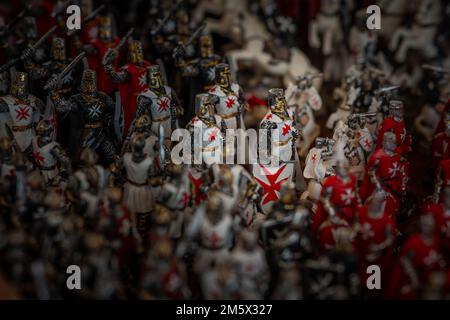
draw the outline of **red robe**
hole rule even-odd
[[[381,183],[384,190],[393,197],[389,197],[387,206],[392,208],[395,211],[390,214],[394,215],[399,212],[401,199],[406,186],[409,168],[408,163],[402,159],[400,153],[396,153],[392,156],[388,154],[382,149],[379,149],[373,153],[366,166],[366,171],[361,185],[360,194],[362,200],[366,200],[373,192],[375,187],[370,180],[369,170],[378,162],[378,166],[375,173],[377,178]]]
[[[407,133],[404,121],[399,121],[401,122],[395,121],[393,117],[386,117],[383,121],[380,129],[378,135],[376,150],[381,149],[383,144],[384,134],[389,131],[393,131],[396,137],[397,146],[397,152],[402,155],[408,154],[411,150],[411,136]]]
[[[445,160],[450,159],[450,150],[449,146],[450,142],[450,137],[448,137],[444,132],[443,132],[436,134],[432,141],[431,149],[432,149],[433,164],[433,168],[436,169],[441,161]]]
[[[103,40],[97,39],[92,40],[91,43],[97,51],[97,54],[88,56],[88,61],[90,69],[95,70],[97,75],[97,86],[99,91],[101,91],[110,96],[112,96],[114,91],[117,90],[117,86],[113,83],[109,76],[105,71],[103,67],[102,62],[104,56],[109,48],[113,48],[119,44],[120,39],[116,37],[113,41],[109,42],[104,42]],[[120,59],[118,56],[113,63],[113,67],[117,69],[118,62]]]
[[[318,232],[318,236],[320,245],[323,250],[327,250],[331,249],[335,247],[337,238],[336,237],[340,229],[350,229],[350,225],[345,221],[340,219],[338,222],[333,222],[329,219],[326,219],[320,226]]]
[[[379,251],[373,251],[370,246],[385,243],[390,233],[391,239],[395,242],[396,233],[397,231],[396,224],[386,207],[383,215],[378,218],[369,217],[367,206],[362,206],[358,208],[357,217],[356,217],[360,225],[360,228],[356,236],[354,244],[355,246],[355,251],[358,257],[360,277],[362,285],[366,283],[368,275],[366,272],[368,266],[375,264],[379,266],[382,271],[382,288],[385,288],[388,282],[391,268],[393,264],[392,262],[394,251],[393,245]]]
[[[324,180],[322,190],[322,195],[324,194],[327,188],[332,187],[332,193],[329,201],[334,205],[337,216],[344,221],[351,225],[353,224],[354,216],[358,203],[356,192],[357,179],[355,175],[349,174],[350,178],[345,184],[338,175],[330,176]],[[313,220],[312,229],[313,234],[317,235],[321,224],[327,219],[328,215],[320,201],[319,201],[316,213]]]
[[[436,230],[437,236],[439,240],[441,249],[443,253],[447,260],[447,264],[450,263],[450,212],[446,212],[444,206],[441,204],[434,204],[428,206],[428,210],[432,212],[434,216],[436,225]]]
[[[410,279],[400,262],[402,258],[408,257],[419,279],[419,285],[422,286],[427,283],[431,274],[436,271],[440,270],[441,257],[439,251],[439,243],[437,237],[428,245],[420,234],[414,234],[407,240],[402,249],[399,259],[393,269],[390,284],[388,290],[388,298],[393,299],[418,299],[417,293],[412,286]]]
[[[148,88],[147,84],[146,75],[146,68],[151,65],[148,61],[144,61],[143,66],[139,66],[134,64],[127,64],[120,69],[126,71],[131,75],[130,81],[123,83],[118,84],[121,100],[124,112],[124,136],[126,136],[128,129],[132,122],[135,116],[136,109],[137,103],[137,95],[144,91]]]

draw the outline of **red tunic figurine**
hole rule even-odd
[[[119,44],[120,40],[118,37],[113,37],[112,34],[111,18],[108,16],[98,17],[99,21],[98,29],[99,28],[98,38],[92,40],[88,48],[88,58],[89,68],[96,71],[98,82],[98,90],[103,92],[112,97],[113,92],[117,89],[117,86],[113,83],[103,67],[102,62],[107,50],[115,47]],[[120,57],[116,57],[115,61],[113,62],[113,66],[116,68]]]
[[[126,136],[129,128],[135,116],[137,101],[137,96],[148,89],[146,75],[147,71],[147,67],[151,65],[148,61],[144,60],[142,46],[141,42],[132,40],[129,44],[128,63],[120,68],[117,72],[113,65],[116,60],[117,62],[117,51],[109,48],[103,59],[103,64],[105,72],[108,74],[113,83],[117,84],[119,89],[121,101],[124,112],[124,128],[123,135]]]
[[[338,160],[337,165],[337,175],[328,177],[324,181],[322,191],[322,197],[328,197],[336,212],[336,216],[347,223],[351,226],[353,224],[355,212],[358,205],[358,197],[356,192],[357,184],[357,178],[352,174],[348,173],[344,160]],[[312,226],[312,232],[317,235],[321,224],[326,221],[327,214],[323,205],[319,202]]]
[[[373,265],[378,265],[384,274],[390,274],[394,249],[393,245],[396,237],[396,224],[386,207],[387,199],[387,193],[380,189],[378,189],[370,196],[366,202],[367,205],[359,207],[357,212],[358,230],[355,243],[355,250],[357,254],[359,263],[360,280],[362,284],[366,283],[368,275],[366,271],[368,266]],[[381,288],[385,288],[390,277],[386,276],[381,278],[382,282]]]
[[[389,288],[388,289],[388,298],[395,299],[415,299],[420,298],[419,291],[429,282],[429,278],[432,273],[441,269],[443,261],[439,251],[439,241],[435,234],[435,220],[433,214],[428,211],[420,217],[420,233],[412,235],[406,242],[402,248],[398,262],[393,269]]]
[[[382,148],[382,146],[385,132],[391,131],[395,133],[396,139],[398,143],[397,150],[399,154],[404,155],[408,154],[411,150],[411,136],[407,133],[403,117],[403,102],[396,100],[391,100],[389,107],[389,116],[383,120],[381,127],[378,134],[377,146],[376,149]]]
[[[384,191],[388,193],[387,204],[387,211],[394,215],[399,211],[402,198],[406,187],[408,174],[408,164],[397,151],[398,151],[395,134],[391,132],[385,132],[384,137],[383,144],[381,149],[376,150],[369,160],[366,168],[366,172],[361,185],[360,196],[364,201],[373,192],[375,185],[373,181],[373,177],[377,179]],[[373,171],[374,176],[370,175]]]

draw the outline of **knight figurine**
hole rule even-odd
[[[72,127],[73,133],[71,137],[74,141],[70,141],[78,146],[74,153],[75,156],[79,155],[80,150],[86,148],[90,148],[99,154],[102,162],[108,165],[117,157],[117,149],[115,140],[113,139],[112,128],[114,104],[111,98],[103,92],[97,90],[97,79],[95,71],[88,69],[83,72],[80,89],[80,92],[74,95],[67,101],[61,100],[55,106],[58,113],[71,113],[80,125],[82,129]]]
[[[34,125],[44,117],[45,107],[42,101],[37,98],[28,92],[28,74],[21,72],[17,72],[11,86],[9,95],[0,98],[0,112],[9,114],[9,117],[1,117],[7,121],[1,124],[1,130],[5,130],[5,124],[9,132],[10,138],[14,140],[21,152],[29,153],[31,150],[31,141],[35,134],[34,131]]]
[[[178,125],[178,118],[183,112],[176,94],[172,88],[163,84],[160,68],[158,65],[147,67],[147,82],[148,88],[137,96],[137,106],[135,118],[137,119],[142,115],[147,114],[150,116],[151,124],[151,129],[153,133],[159,136],[161,127],[163,127],[165,143],[168,148],[171,144],[171,137],[172,131],[176,129]],[[134,123],[131,127],[133,131]]]
[[[126,136],[129,128],[133,120],[136,111],[137,103],[136,96],[144,92],[148,88],[147,83],[147,68],[152,64],[144,59],[142,45],[141,41],[131,40],[128,45],[128,63],[116,70],[113,63],[117,60],[118,51],[111,48],[109,48],[103,58],[102,64],[105,71],[109,76],[113,83],[117,83],[124,112],[124,122],[123,135]]]
[[[46,184],[51,185],[57,184],[61,178],[67,178],[71,173],[71,163],[65,152],[57,142],[52,140],[53,130],[52,123],[48,120],[41,120],[36,127],[36,136],[32,139],[33,155],[35,162],[43,177]]]
[[[224,121],[228,129],[236,129],[240,128],[245,129],[243,121],[243,116],[247,104],[242,90],[238,84],[232,82],[230,69],[229,65],[222,63],[216,65],[215,70],[215,79],[216,84],[209,89],[209,93],[215,97],[215,106],[216,112]]]

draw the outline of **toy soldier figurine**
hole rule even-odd
[[[31,60],[26,61],[25,66],[30,76],[30,80],[34,81],[39,80],[43,84],[53,75],[59,74],[68,65],[69,61],[66,55],[66,48],[64,39],[56,37],[52,39],[51,48],[51,59],[39,65],[35,63]],[[69,73],[62,81],[63,87],[68,91],[71,85],[75,78]]]
[[[97,90],[97,80],[95,71],[89,69],[84,70],[81,82],[80,93],[73,95],[68,102],[61,100],[60,103],[55,105],[56,110],[60,113],[70,112],[79,117],[78,121],[80,121],[83,129],[79,132],[73,127],[75,141],[70,143],[76,143],[80,148],[89,148],[97,152],[105,164],[110,164],[117,155],[117,149],[111,132],[114,108],[114,104],[111,98],[104,93]],[[76,153],[78,155],[79,149]]]
[[[231,257],[227,254],[215,264],[205,269],[200,276],[202,296],[206,299],[211,300],[215,300],[242,299],[240,288],[241,284],[239,280],[236,267],[233,264]]]
[[[110,16],[102,16],[98,18],[98,37],[90,42],[90,44],[86,45],[86,50],[88,54],[88,59],[89,67],[97,73],[99,90],[110,96],[112,96],[116,86],[112,81],[110,77],[101,64],[108,49],[116,47],[120,42],[119,38],[113,36],[113,31],[112,20]],[[111,62],[113,67],[116,68],[119,60],[117,55],[115,60]]]
[[[336,152],[336,175],[326,178],[323,183],[322,190],[322,198],[328,199],[331,207],[332,208],[327,211],[334,210],[335,212],[336,219],[341,220],[350,226],[352,226],[355,218],[356,210],[359,204],[359,198],[357,192],[357,180],[355,175],[348,172],[348,162],[343,153],[343,149],[338,149]],[[319,201],[312,225],[312,231],[314,235],[318,235],[319,230],[326,219],[326,217],[330,215],[330,212],[325,212],[325,206]]]
[[[288,227],[292,221],[292,218],[295,213],[296,207],[296,199],[295,186],[291,183],[287,181],[281,183],[280,190],[280,200],[274,204],[273,209],[268,215],[266,219],[262,224],[260,229],[262,242],[266,248],[275,248],[277,242],[287,231]]]
[[[228,129],[235,129],[240,128],[245,129],[242,116],[246,107],[246,101],[242,90],[238,84],[232,82],[231,77],[230,69],[229,65],[222,63],[216,65],[215,70],[215,78],[216,84],[208,92],[214,96],[215,96],[215,108],[217,113],[224,121]]]
[[[429,207],[429,211],[431,211],[434,215],[435,220],[436,224],[436,229],[439,239],[441,246],[442,252],[446,260],[447,264],[450,263],[450,187],[446,186],[443,191],[443,199],[441,203],[432,205]]]
[[[263,299],[267,289],[267,285],[269,277],[269,270],[264,251],[258,244],[258,234],[244,229],[241,232],[239,236],[238,245],[232,250],[231,255],[233,262],[236,267],[238,276],[241,282],[240,293],[243,299]]]
[[[339,207],[331,202],[331,192],[325,189],[320,200],[320,213],[323,220],[320,224],[317,230],[313,229],[313,232],[317,232],[317,236],[321,249],[326,250],[335,249],[339,244],[341,240],[351,233],[352,222],[338,214]],[[313,226],[314,227],[316,223],[316,217],[314,217]]]
[[[386,274],[390,274],[394,250],[394,245],[397,231],[395,221],[386,210],[386,193],[381,189],[376,189],[372,195],[367,200],[367,206],[361,206],[358,208],[357,221],[357,234],[355,240],[356,252],[358,256],[360,276],[361,283],[366,283],[367,277],[367,266],[377,264]],[[381,288],[386,288],[388,284],[388,277],[382,277],[382,283]]]
[[[309,179],[307,189],[302,195],[302,199],[308,199],[314,201],[314,202],[319,200],[322,189],[322,183],[323,179],[331,175],[334,175],[334,170],[332,166],[333,158],[332,160],[333,152],[334,140],[326,138],[318,137],[316,139],[315,146],[309,150],[308,154],[305,161],[305,166],[303,174],[306,179]]]
[[[73,178],[69,180],[67,193],[67,197],[73,206],[74,211],[83,216],[88,223],[98,218],[98,210],[100,203],[100,193],[106,186],[107,176],[107,172],[101,165],[97,164],[99,156],[93,149],[85,148],[80,152],[80,162],[78,170],[73,173]]]
[[[264,190],[261,206],[265,213],[269,211],[272,204],[278,200],[278,195],[282,181],[295,181],[297,191],[303,191],[306,187],[295,146],[295,140],[298,136],[293,119],[288,112],[287,105],[283,89],[270,89],[268,98],[270,109],[260,124],[260,128],[265,130],[266,136],[264,137],[265,141],[259,140],[265,144],[258,147],[259,158],[259,162],[253,166],[253,174],[255,178]],[[269,164],[266,163],[269,159]]]
[[[194,92],[190,93],[208,92],[215,84],[215,67],[220,61],[220,57],[214,53],[213,41],[210,35],[202,35],[199,39],[199,57],[190,61],[185,60],[183,46],[181,50],[176,50],[175,61],[178,68],[180,68],[183,76],[188,77],[194,77],[190,83],[190,89]],[[185,113],[183,117],[189,121],[195,116],[195,112],[193,108],[189,108]],[[190,97],[189,99],[189,106],[192,105]]]
[[[100,208],[101,214],[99,224],[102,228],[107,240],[111,242],[111,244],[115,251],[120,265],[125,268],[131,267],[126,264],[131,264],[132,252],[135,248],[134,236],[137,232],[135,228],[133,228],[129,211],[127,207],[121,203],[122,199],[122,193],[121,189],[114,187],[106,189],[107,198]]]
[[[159,65],[147,67],[147,82],[148,86],[147,90],[138,95],[137,100],[136,119],[145,114],[149,114],[151,121],[151,128],[154,134],[159,135],[159,129],[161,126],[164,130],[164,138],[167,146],[172,142],[170,141],[172,132],[177,126],[177,119],[183,113],[177,97],[173,89],[168,86],[163,84]]]
[[[189,206],[191,197],[189,188],[190,186],[188,177],[181,165],[169,164],[166,168],[166,172],[169,177],[162,186],[156,201],[157,202],[156,209],[158,212],[159,207],[163,207],[170,215],[170,224],[168,232],[168,236],[177,239],[181,237],[182,228],[185,220],[185,209]]]
[[[33,151],[33,156],[38,168],[43,176],[45,183],[49,185],[54,185],[58,184],[57,176],[66,176],[71,173],[71,163],[64,151],[57,142],[52,140],[53,128],[51,122],[48,120],[41,120],[36,127],[36,137],[34,137],[32,141]],[[58,169],[58,162],[62,170]]]
[[[391,276],[391,281],[388,290],[387,297],[391,299],[416,299],[420,298],[420,293],[428,281],[430,276],[433,272],[438,271],[442,268],[442,257],[439,250],[439,243],[436,234],[436,224],[434,216],[431,212],[427,211],[421,215],[419,222],[420,226],[420,232],[411,236],[406,242],[402,248],[398,262],[394,266]]]
[[[431,147],[432,151],[433,161],[433,166],[435,170],[436,170],[440,162],[450,159],[450,148],[448,148],[450,141],[450,116],[446,116],[445,130],[436,134],[435,135],[432,141]]]
[[[235,177],[231,168],[224,164],[221,165],[217,164],[213,164],[209,169],[213,176],[213,181],[211,189],[215,191],[217,196],[219,196],[223,201],[223,205],[222,210],[229,214],[234,214],[237,209],[238,202],[238,198],[239,190],[237,185],[234,181]]]
[[[105,72],[109,75],[113,83],[117,83],[119,88],[120,96],[124,111],[124,136],[126,136],[129,127],[134,118],[137,103],[136,96],[147,90],[147,68],[152,64],[144,59],[142,45],[141,41],[131,40],[128,45],[128,63],[117,70],[114,68],[113,64],[116,60],[118,54],[117,50],[109,48],[102,61]]]
[[[28,90],[28,74],[21,72],[17,72],[10,89],[10,94],[0,98],[0,113],[9,113],[9,118],[6,124],[9,126],[10,134],[19,147],[21,152],[30,152],[31,141],[34,135],[34,130],[33,125],[39,121],[44,116],[45,108],[41,100],[30,94]],[[5,129],[5,124],[1,124],[2,128],[0,130]]]
[[[396,137],[398,152],[404,156],[408,154],[411,150],[411,136],[407,133],[404,121],[404,117],[403,102],[398,100],[391,100],[389,106],[389,116],[384,119],[379,130],[377,144],[376,149],[382,148],[384,137],[385,132],[389,131],[393,131]]]
[[[224,121],[219,116],[214,113],[214,108],[211,94],[198,94],[196,97],[196,104],[199,105],[197,115],[190,122],[187,127],[191,134],[192,140],[194,147],[192,151],[194,159],[193,164],[202,164],[208,166],[222,161],[222,155],[224,140],[224,131],[226,128]],[[195,148],[201,148],[198,150]]]
[[[37,27],[36,22],[36,17],[28,16],[23,19],[23,33],[24,37],[17,42],[21,52],[29,48],[39,40]],[[33,53],[31,58],[34,62],[39,63],[43,62],[46,56],[46,52],[44,48],[40,47]]]
[[[124,202],[134,216],[133,220],[138,231],[142,239],[146,239],[150,221],[150,214],[154,207],[154,197],[152,192],[151,185],[155,184],[156,175],[153,159],[146,156],[144,152],[145,142],[145,138],[140,135],[136,135],[131,142],[131,151],[125,153],[121,161],[115,162],[119,169],[124,169],[126,174],[126,181],[124,187]]]
[[[381,149],[375,151],[370,158],[366,167],[366,172],[361,185],[360,196],[364,201],[372,193],[375,187],[371,173],[372,171],[374,173],[376,178],[387,195],[386,206],[390,215],[395,215],[399,212],[402,199],[405,192],[407,180],[408,164],[397,151],[398,147],[395,133],[391,132],[386,132],[384,135],[384,141]]]
[[[223,259],[228,255],[233,235],[232,223],[232,218],[230,214],[226,213],[222,210],[224,204],[222,198],[213,190],[209,195],[208,200],[199,206],[193,216],[186,233],[187,240],[191,241],[197,238],[201,247],[198,251],[195,260],[194,271],[199,274],[206,271],[211,265],[217,263]]]
[[[136,119],[135,124],[135,131],[130,134],[128,134],[127,138],[124,143],[122,149],[122,153],[129,152],[130,142],[133,137],[138,134],[143,135],[145,139],[145,146],[144,151],[146,155],[154,160],[155,164],[159,165],[159,160],[158,156],[160,151],[159,144],[158,136],[151,131],[151,124],[150,115],[145,114]]]

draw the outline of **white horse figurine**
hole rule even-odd
[[[442,8],[440,0],[422,0],[419,9],[415,16],[414,22],[411,29],[407,28],[400,28],[394,33],[389,46],[391,51],[396,51],[395,58],[398,62],[404,62],[406,58],[408,51],[412,49],[420,52],[427,59],[433,59],[437,54],[438,50],[434,43],[438,27],[442,19]]]
[[[381,9],[382,15],[382,28],[378,31],[382,37],[383,37],[389,41],[396,30],[401,24],[404,17],[407,11],[409,0],[381,0],[377,2]]]
[[[281,77],[286,87],[297,78],[302,75],[308,73],[318,73],[318,71],[311,63],[305,54],[299,49],[294,47],[289,49],[289,61],[281,61],[276,59],[268,52],[264,51],[266,42],[271,40],[271,36],[263,22],[256,16],[245,10],[240,12],[240,16],[239,21],[235,21],[239,27],[235,27],[229,26],[229,28],[235,31],[240,30],[241,34],[238,38],[242,38],[243,47],[239,49],[228,51],[227,56],[230,65],[233,70],[238,71],[239,64],[245,64],[257,71],[260,74],[266,74],[276,77]],[[314,85],[319,88],[322,80],[318,78],[314,80]]]

